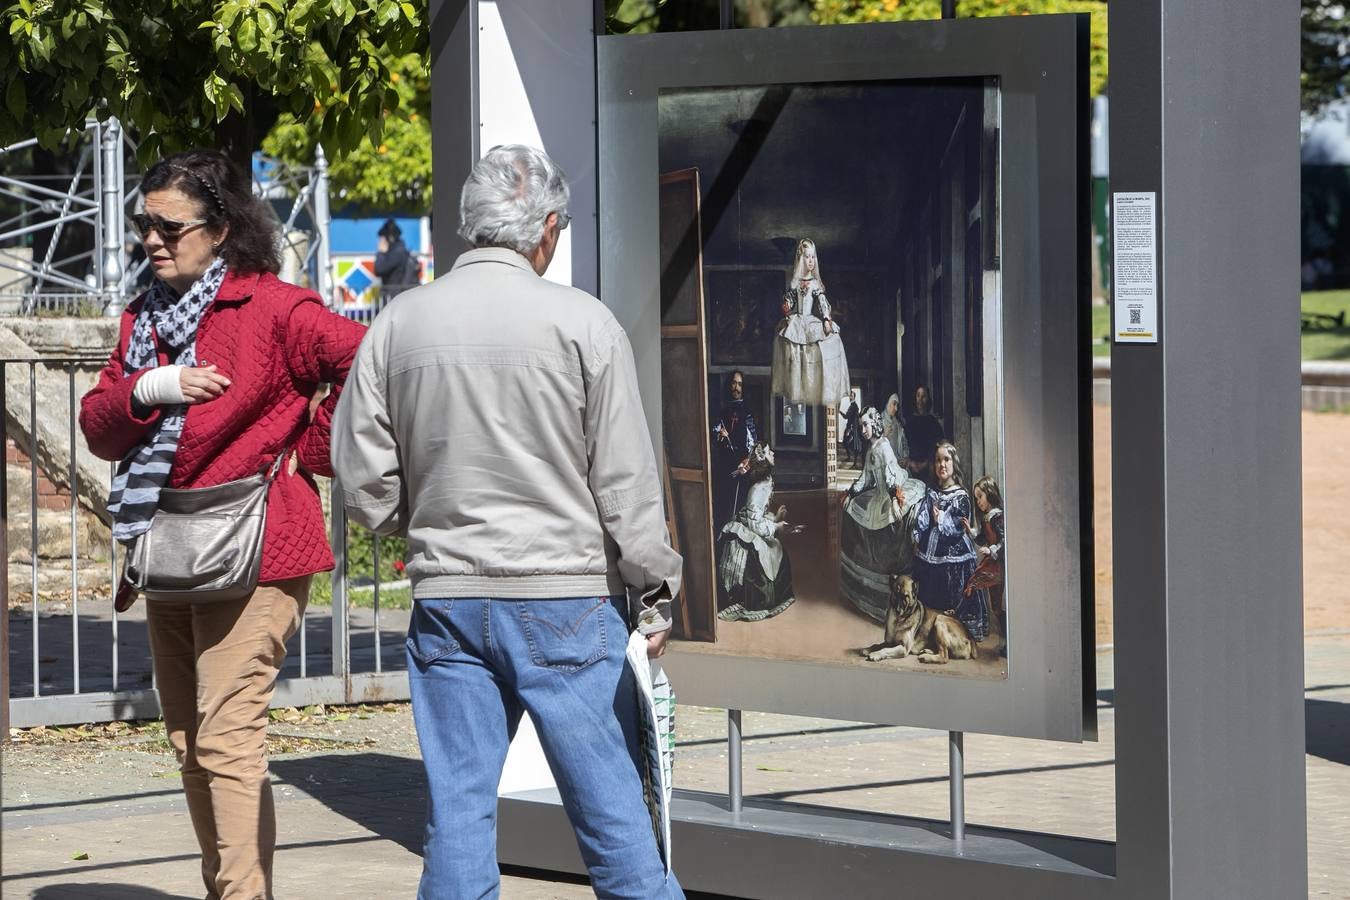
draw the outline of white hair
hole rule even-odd
[[[564,172],[543,151],[524,145],[504,145],[491,148],[474,166],[463,187],[460,204],[461,225],[458,234],[474,247],[506,247],[527,256],[542,243],[547,218],[552,213],[564,214],[570,195]]]

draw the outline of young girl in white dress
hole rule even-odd
[[[848,368],[844,348],[826,294],[813,241],[804,238],[797,245],[792,275],[782,303],[783,318],[778,326],[774,342],[772,362],[772,391],[792,403],[805,403],[815,406],[834,406],[850,389]]]

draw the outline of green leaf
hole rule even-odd
[[[27,101],[24,78],[12,78],[6,92],[6,108],[19,121],[23,121],[27,106]]]
[[[235,43],[241,51],[247,54],[253,53],[258,47],[258,29],[257,24],[253,17],[245,20],[238,30]]]
[[[242,92],[238,86],[231,83],[226,86],[225,91],[225,97],[229,107],[233,108],[241,115],[245,114],[244,98]]]

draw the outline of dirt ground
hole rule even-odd
[[[1350,593],[1340,575],[1350,541],[1350,413],[1302,413],[1303,468],[1304,633],[1350,630]],[[1110,407],[1097,406],[1094,421],[1094,450],[1097,640],[1100,645],[1112,642],[1112,600],[1110,446]]]

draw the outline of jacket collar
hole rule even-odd
[[[229,270],[216,296],[216,302],[224,302],[246,301],[253,296],[262,275],[256,272],[246,273],[238,273],[233,270]]]
[[[498,247],[487,247],[468,250],[460,255],[453,264],[452,270],[478,263],[498,263],[512,266],[534,273],[533,268],[527,259],[519,253],[511,249]]]

